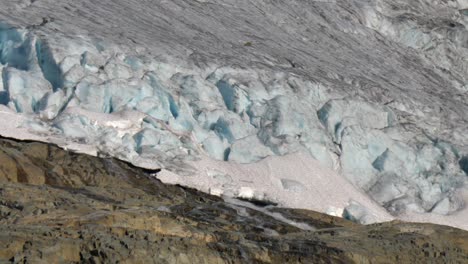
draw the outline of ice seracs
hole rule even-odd
[[[47,55],[37,53],[37,58],[26,62],[5,63],[3,76],[8,96],[6,105],[18,112],[38,114],[53,129],[60,131],[64,137],[95,146],[100,151],[134,162],[138,160],[151,160],[156,166],[177,168],[174,163],[186,160],[189,155],[208,155],[215,159],[243,163],[252,163],[273,155],[283,155],[304,150],[330,168],[336,168],[339,163],[343,172],[351,181],[371,194],[380,202],[387,205],[412,189],[412,195],[423,198],[421,202],[410,197],[412,204],[422,203],[421,207],[424,211],[432,209],[435,204],[443,200],[449,190],[441,191],[435,196],[424,180],[399,177],[399,175],[419,174],[421,169],[428,170],[441,156],[428,156],[431,160],[426,161],[408,146],[392,139],[384,130],[394,125],[396,116],[392,109],[360,101],[327,99],[323,86],[302,80],[297,76],[284,73],[272,73],[262,72],[261,76],[233,68],[217,69],[208,75],[203,71],[184,75],[183,70],[163,80],[167,73],[160,73],[149,64],[142,63],[148,60],[122,54],[106,55],[102,47],[83,52],[78,60],[76,55],[62,55],[62,61],[54,61],[53,48],[47,48]],[[305,190],[301,183],[282,178],[282,185],[288,190]],[[414,166],[401,160],[401,155],[406,155],[405,161],[418,159],[427,164],[420,169],[406,166]],[[141,113],[141,117],[127,120],[113,117],[132,112]],[[30,50],[41,48],[36,45],[22,43]],[[456,211],[459,205],[452,202],[449,207]],[[362,148],[361,144],[367,144],[367,148]],[[425,191],[430,195],[420,194]]]
[[[313,190],[313,184],[329,183],[320,175],[304,170],[300,178],[292,166],[281,175],[273,171],[265,172],[264,182],[254,180],[257,186],[238,181],[242,176],[226,171],[216,176],[206,176],[199,162],[209,158],[219,166],[247,166],[282,157],[294,164],[302,164],[286,157],[300,157],[317,166],[333,169],[352,183],[345,188],[357,188],[393,214],[420,213],[453,214],[464,208],[464,199],[458,191],[466,188],[468,145],[466,111],[466,40],[468,36],[462,1],[378,1],[370,3],[360,1],[336,2],[298,1],[262,3],[254,7],[250,2],[239,2],[235,7],[223,2],[188,6],[187,1],[149,3],[132,1],[120,2],[105,0],[75,7],[78,12],[69,12],[48,0],[32,2],[26,9],[7,2],[0,13],[7,23],[0,25],[1,117],[12,122],[0,129],[2,135],[44,140],[91,154],[114,156],[144,167],[163,170],[161,180],[190,185],[218,195],[239,195],[242,187],[251,189],[255,195],[277,200],[285,205],[325,211],[332,206],[342,209],[358,221],[371,222],[366,215],[373,213],[374,205],[349,197],[334,205],[325,199],[320,206],[311,205],[313,200],[298,201]],[[123,10],[136,19],[123,23],[108,15]],[[55,20],[39,27],[43,10],[51,10]],[[92,21],[76,14],[80,13],[96,14]],[[103,29],[102,24],[117,23],[118,27]],[[175,10],[184,15],[168,16]],[[263,178],[242,170],[253,178]],[[360,205],[349,205],[352,198]],[[341,190],[329,190],[337,196]],[[205,183],[199,186],[193,179]]]

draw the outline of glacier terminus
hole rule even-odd
[[[64,148],[97,156],[111,156],[154,171],[154,176],[164,182],[189,186],[215,195],[268,201],[287,207],[312,209],[364,223],[372,223],[397,219],[432,222],[467,229],[468,123],[468,1],[462,0],[346,0],[322,1],[178,0],[170,1],[130,0],[72,1],[32,0],[10,1],[2,0],[0,12],[0,136],[49,142]]]

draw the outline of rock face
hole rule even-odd
[[[271,206],[259,207],[247,202],[220,199],[191,189],[163,184],[154,178],[155,171],[146,171],[111,158],[99,158],[65,151],[55,146],[32,142],[20,142],[0,138],[0,261],[19,263],[245,263],[461,263],[468,261],[468,232],[444,226],[395,222],[363,226],[343,219],[305,210],[276,208]]]

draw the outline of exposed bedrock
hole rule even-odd
[[[365,226],[344,219],[306,210],[280,208],[271,205],[260,207],[248,202],[217,197],[188,188],[163,184],[152,176],[151,172],[112,158],[100,158],[66,151],[55,146],[36,142],[22,142],[0,138],[0,245],[0,262],[11,263],[227,263],[380,263],[387,262],[420,263],[466,263],[468,252],[468,232],[451,227],[429,224],[406,223],[397,221]],[[358,217],[362,215],[362,208],[353,204],[346,212],[347,216]],[[297,188],[297,182],[283,182],[289,188]]]

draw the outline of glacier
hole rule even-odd
[[[47,141],[70,149],[95,155],[113,156],[152,170],[162,170],[155,175],[166,182],[188,185],[215,194],[273,200],[281,205],[313,209],[340,215],[365,223],[419,215],[449,224],[443,216],[459,217],[460,212],[465,212],[468,166],[468,44],[466,1],[364,1],[305,1],[293,0],[283,3],[264,1],[135,1],[79,1],[2,1],[0,32],[0,116],[5,123],[0,134],[11,137]],[[261,172],[262,164],[271,164],[271,159],[289,169],[280,175],[273,171]],[[318,173],[305,163],[323,167]],[[325,190],[336,200],[327,202]],[[331,185],[322,191],[317,186]],[[325,204],[314,205],[315,199]],[[340,181],[343,176],[350,184]],[[275,159],[283,157],[288,163]]]

